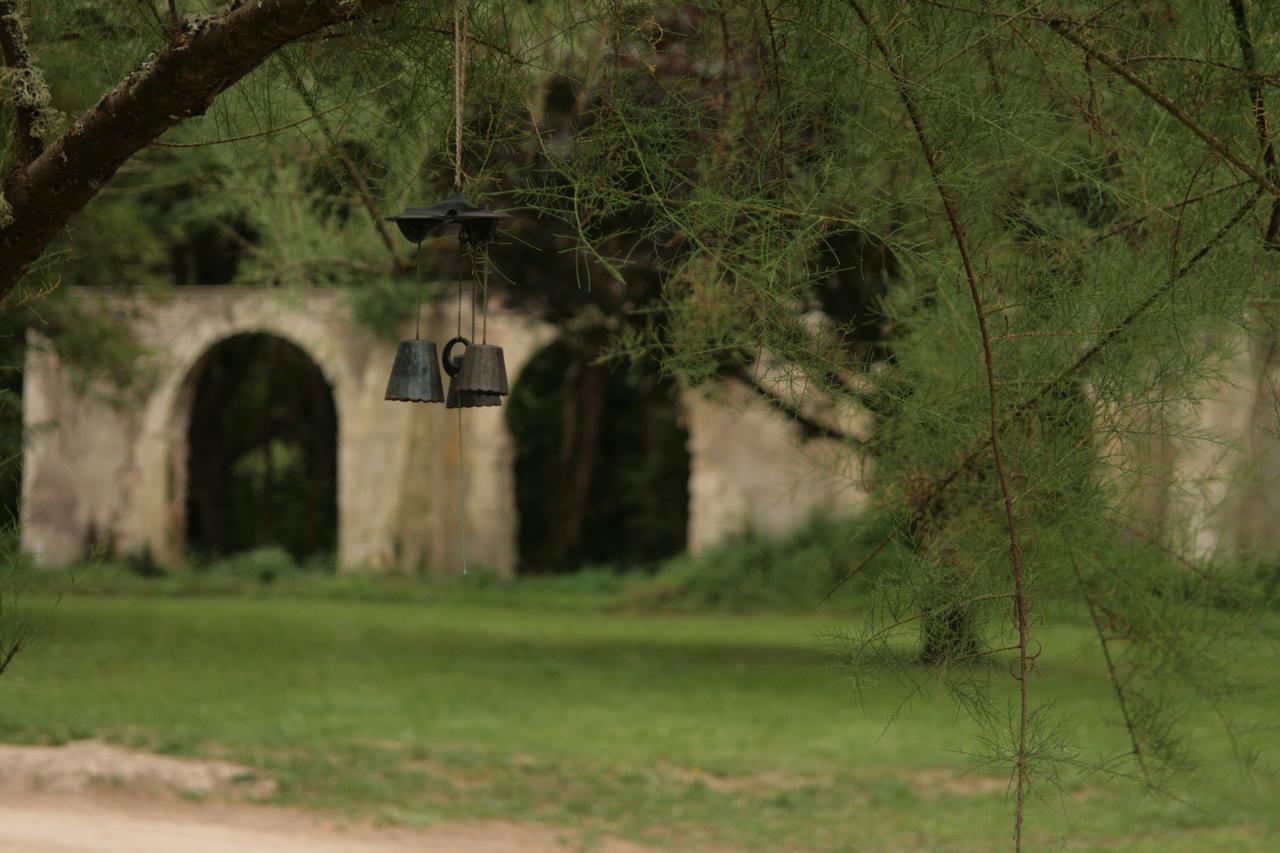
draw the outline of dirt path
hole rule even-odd
[[[303,811],[235,801],[269,795],[275,783],[248,768],[222,762],[196,761],[134,751],[89,740],[58,747],[0,746],[0,853],[251,853],[389,853],[403,850],[418,853],[554,853],[576,849],[559,829],[543,825],[500,822],[442,823],[423,829],[383,829],[364,824],[342,825]],[[607,841],[594,849],[611,853],[640,853],[647,848]],[[190,802],[179,793],[211,798],[215,802]]]

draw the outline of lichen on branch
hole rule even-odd
[[[0,74],[0,99],[13,105],[15,113],[15,147],[20,163],[28,163],[43,151],[43,139],[54,132],[57,112],[52,109],[50,92],[43,75],[35,63],[28,48],[27,22],[15,0],[0,0],[0,46],[6,66]]]

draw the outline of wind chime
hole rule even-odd
[[[417,249],[418,296],[414,339],[400,342],[385,395],[387,401],[445,403],[447,409],[458,409],[459,487],[460,536],[463,573],[467,573],[465,491],[462,408],[499,406],[509,390],[502,347],[487,343],[489,245],[497,223],[507,215],[473,203],[462,192],[463,183],[462,154],[467,22],[462,10],[463,0],[456,0],[454,38],[454,196],[425,208],[410,207],[401,213],[387,217]],[[463,282],[459,279],[457,301],[457,333],[443,347],[443,370],[449,377],[448,393],[444,394],[436,343],[421,338],[421,243],[435,228],[457,223],[460,252],[471,257],[471,338],[463,337]],[[476,343],[477,281],[480,287],[480,339]]]

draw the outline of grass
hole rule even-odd
[[[73,595],[59,600],[28,591],[24,602],[37,631],[0,684],[0,740],[45,743],[96,736],[175,754],[227,758],[260,768],[279,780],[281,802],[410,825],[470,817],[544,821],[572,828],[585,844],[604,834],[683,849],[717,843],[762,850],[984,850],[1008,845],[1011,809],[1003,778],[972,770],[968,725],[942,696],[921,697],[890,727],[884,725],[902,697],[894,682],[871,688],[858,705],[844,676],[820,649],[819,636],[852,617],[835,614],[641,614],[603,610],[590,594],[558,595],[534,583],[529,592],[475,590],[409,601],[245,596],[164,597]],[[1202,709],[1189,709],[1204,765],[1181,783],[1180,800],[1152,797],[1133,784],[1088,774],[1065,779],[1061,790],[1043,789],[1028,815],[1032,849],[1263,850],[1280,846],[1280,802],[1274,777],[1243,774]],[[1119,753],[1124,744],[1089,633],[1081,624],[1041,628],[1046,650],[1032,695],[1072,715],[1072,738],[1101,755]],[[1249,711],[1275,716],[1261,696]]]

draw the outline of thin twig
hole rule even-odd
[[[158,141],[151,144],[156,147],[182,149],[186,149],[234,143],[277,134],[282,131],[293,128],[312,121],[317,121],[323,116],[361,100],[377,92],[394,82],[398,77],[387,81],[340,103],[291,122],[261,131],[234,136],[190,143],[169,143]]]
[[[16,639],[10,646],[0,661],[0,674],[3,674],[19,651],[23,648],[23,643],[21,639]]]
[[[394,238],[384,218],[374,203],[372,192],[364,175],[320,110],[314,96],[291,63],[283,61],[292,83],[324,135],[332,155],[337,157],[352,186],[356,196],[372,222],[392,260],[393,267],[398,273],[407,270],[410,266],[401,256]]]
[[[828,438],[850,443],[860,447],[865,446],[865,442],[857,436],[805,414],[799,407],[788,402],[779,394],[760,381],[756,376],[734,363],[724,363],[720,369],[721,373],[742,383],[753,391],[772,407],[796,423],[802,429],[805,438]]]
[[[1125,689],[1117,675],[1117,669],[1110,650],[1110,643],[1098,614],[1096,601],[1091,593],[1073,556],[1071,562],[1074,573],[1090,614],[1105,662],[1109,681],[1113,686],[1131,744],[1132,752],[1137,762],[1144,781],[1149,780],[1150,775],[1142,749],[1140,740],[1130,711]]]

